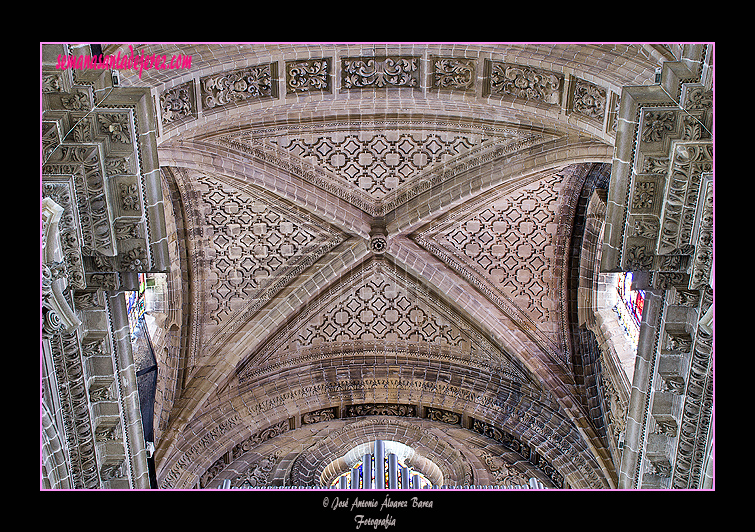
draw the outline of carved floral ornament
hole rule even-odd
[[[475,66],[475,60],[471,59],[451,58],[435,58],[432,63],[434,69],[432,82],[434,87],[444,89],[469,90],[474,87],[476,67]]]
[[[323,59],[294,61],[286,63],[286,67],[287,93],[298,93],[316,91],[325,91],[329,90],[330,60],[328,57]]]
[[[580,79],[576,79],[575,84],[575,90],[573,100],[573,105],[574,111],[583,115],[602,121],[605,115],[606,105],[607,99],[606,94],[606,90],[598,86]]]
[[[519,65],[503,63],[492,63],[490,67],[490,94],[501,94],[553,104],[560,103],[560,91],[563,85],[563,79],[561,75],[551,72]]]
[[[342,88],[347,89],[372,87],[383,88],[388,86],[397,87],[415,87],[419,85],[419,59],[415,57],[377,57],[375,58],[347,58],[342,60]]]
[[[427,88],[445,91],[473,92],[478,91],[480,96],[501,96],[523,100],[527,103],[561,104],[566,92],[567,84],[562,73],[524,65],[470,57],[428,57],[426,61],[422,56],[387,55],[371,57],[347,57],[336,60],[332,57],[298,59],[282,62],[277,61],[210,75],[199,78],[195,96],[194,81],[164,90],[159,97],[162,126],[173,126],[187,119],[197,119],[199,109],[206,112],[245,101],[258,101],[278,98],[278,69],[282,68],[286,95],[300,95],[334,92],[332,80],[341,79],[336,90],[408,88],[420,89],[427,68]],[[609,103],[607,89],[573,76],[570,105],[576,114],[588,119],[603,121]],[[699,106],[705,103],[705,96],[698,96]],[[477,78],[479,72],[486,72],[479,84]],[[86,105],[82,98],[73,105]]]
[[[162,122],[164,125],[187,118],[195,117],[194,94],[193,81],[168,90],[164,92],[160,95],[160,102]]]
[[[202,104],[204,109],[208,110],[216,107],[251,99],[276,96],[274,77],[277,63],[272,63],[259,66],[208,76],[201,78]]]

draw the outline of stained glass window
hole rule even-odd
[[[639,331],[645,299],[645,292],[642,290],[634,290],[632,285],[633,277],[633,272],[627,272],[619,275],[617,287],[619,299],[615,308],[619,318],[619,321],[635,345],[637,344],[639,336]]]
[[[139,319],[143,316],[146,311],[145,293],[146,289],[146,274],[142,273],[139,273],[139,287],[137,291],[129,291],[125,292],[127,310],[130,332],[133,335],[139,324]]]
[[[125,297],[130,331],[132,339],[140,326],[142,318],[147,314],[153,312],[165,312],[166,304],[165,300],[167,292],[167,275],[160,273],[138,273],[138,289],[133,291],[127,291],[123,293]]]

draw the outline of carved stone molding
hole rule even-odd
[[[521,443],[518,439],[507,432],[492,425],[473,418],[471,429],[500,443],[505,447],[516,452],[533,465],[537,466],[540,470],[550,478],[556,487],[560,488],[564,488],[564,478],[551,464],[536,452],[536,450],[525,444]]]
[[[47,58],[70,51],[67,45],[44,45],[42,71],[47,80],[42,95],[43,149],[41,199],[44,233],[42,321],[44,370],[43,402],[50,408],[62,443],[70,477],[67,482],[72,488],[148,488],[149,482],[136,383],[123,290],[136,287],[137,273],[168,268],[161,190],[154,182],[157,165],[155,127],[152,103],[148,89],[114,87],[109,72],[74,69],[59,71]]]
[[[712,329],[700,321],[707,311],[705,300],[712,300],[712,252],[713,194],[712,81],[711,48],[707,45],[683,45],[682,60],[665,62],[657,85],[623,89],[606,219],[607,227],[601,267],[605,271],[647,272],[644,282],[641,274],[638,288],[646,289],[646,311],[643,315],[632,390],[620,478],[620,488],[701,488],[712,403],[713,378],[709,372],[710,352],[705,346]]]

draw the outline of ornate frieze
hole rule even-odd
[[[506,448],[519,454],[531,464],[537,467],[550,478],[556,487],[560,488],[564,488],[564,478],[555,468],[532,448],[521,442],[515,437],[503,430],[490,424],[477,419],[472,419],[472,430],[487,437],[492,439],[501,444]]]
[[[250,488],[263,487],[268,485],[270,475],[274,469],[279,458],[278,453],[274,453],[260,459],[260,461],[252,466],[232,481],[231,486],[241,488]]]
[[[527,486],[529,479],[514,467],[506,462],[500,457],[495,456],[483,450],[480,454],[480,458],[491,473],[494,480],[494,485],[499,486]]]
[[[257,446],[290,430],[290,423],[286,420],[284,420],[252,434],[250,437],[235,445],[230,452],[230,461],[236,460],[239,457]]]
[[[284,420],[252,434],[251,436],[238,443],[229,451],[223,454],[209,466],[199,478],[200,487],[207,487],[209,483],[229,465],[247,453],[263,443],[280,435],[291,429],[288,421]],[[264,458],[245,472],[235,477],[232,485],[236,487],[243,485],[247,487],[265,486],[264,474],[270,471],[268,462]],[[272,457],[273,465],[276,459]]]
[[[432,420],[454,425],[461,425],[462,416],[455,412],[431,407],[425,408],[425,417]]]
[[[351,405],[344,407],[343,417],[379,416],[417,417],[417,409],[415,405],[376,403]]]
[[[353,57],[341,59],[341,88],[346,90],[350,89],[371,88],[406,87],[419,87],[420,73],[420,57],[382,56],[380,57],[367,58]]]
[[[322,422],[331,420],[336,418],[337,411],[335,407],[328,408],[322,409],[315,411],[306,413],[301,416],[301,424],[304,425]]]

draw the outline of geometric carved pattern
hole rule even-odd
[[[291,138],[279,142],[280,147],[329,170],[337,174],[378,200],[431,165],[443,162],[467,151],[480,143],[481,139],[449,133],[442,133],[382,131],[378,132],[361,132],[357,134],[340,134],[324,135],[308,140],[301,138]]]
[[[296,339],[300,346],[308,346],[322,342],[344,342],[381,340],[390,341],[405,340],[421,342],[446,344],[460,348],[463,338],[460,329],[438,316],[433,316],[409,294],[398,288],[389,278],[373,276],[357,289],[348,293],[324,313],[319,315],[302,330]]]
[[[505,355],[458,315],[432,298],[423,288],[413,283],[384,261],[376,259],[366,264],[364,268],[356,271],[304,309],[300,316],[268,342],[249,364],[245,363],[238,373],[239,381],[243,383],[257,375],[296,361],[302,357],[312,357],[329,351],[354,352],[381,350],[409,351],[415,353],[427,351],[430,358],[450,356],[454,359],[462,358],[468,363],[494,366],[509,378],[522,382],[525,378],[520,368],[512,364]]]
[[[486,203],[454,212],[441,222],[416,235],[416,241],[434,253],[440,247],[462,264],[462,268],[470,269],[487,281],[505,297],[515,304],[536,322],[550,321],[552,317],[546,304],[548,291],[547,273],[554,268],[554,239],[556,228],[555,217],[559,202],[558,186],[562,179],[560,175],[555,174],[506,195],[486,199]]]
[[[311,262],[340,241],[339,237],[323,224],[295,211],[293,207],[285,209],[280,202],[273,202],[263,196],[231,188],[228,184],[199,174],[197,178],[201,191],[201,197],[206,208],[205,222],[210,231],[214,253],[209,266],[215,280],[208,290],[210,317],[216,325],[232,313],[241,301],[259,297],[266,288],[278,286],[298,267]]]

